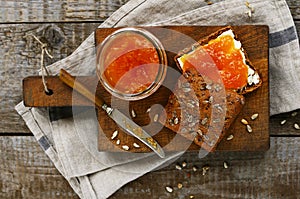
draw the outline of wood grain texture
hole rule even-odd
[[[0,198],[4,199],[5,198],[57,198],[78,198],[78,197],[71,188],[66,180],[60,174],[38,144],[33,136],[16,137],[10,137],[0,136],[0,143]]]
[[[37,74],[37,71],[40,67],[40,60],[41,46],[31,37],[25,35],[33,34],[39,38],[44,42],[48,44],[48,49],[54,58],[52,60],[45,56],[45,64],[47,65],[63,58],[72,53],[81,42],[85,40],[88,35],[91,34],[98,25],[98,23],[84,23],[80,24],[74,23],[65,23],[61,24],[12,24],[6,25],[0,24],[0,53],[2,56],[0,60],[0,105],[0,133],[11,133],[9,132],[25,133],[29,132],[24,122],[16,112],[13,107],[22,100],[22,79],[30,75]]]
[[[232,134],[236,137],[232,142],[222,141],[216,150],[237,151],[246,151],[267,150],[269,147],[269,108],[268,83],[268,28],[264,26],[240,26],[233,28],[239,39],[242,43],[245,50],[248,54],[249,58],[260,74],[263,82],[263,86],[252,93],[245,95],[246,99],[246,104],[229,131],[224,133],[228,135]],[[146,28],[160,40],[167,51],[168,65],[173,68],[178,68],[174,62],[174,54],[187,47],[204,37],[220,29],[220,27],[191,27],[165,26],[166,29],[154,28]],[[104,131],[105,137],[101,132],[99,135],[98,147],[100,151],[116,151],[122,147],[122,145],[110,144],[108,140],[117,128],[119,131],[118,139],[125,145],[131,146],[135,142],[142,146],[138,149],[130,147],[130,151],[139,152],[149,151],[148,147],[141,143],[135,138],[123,132],[112,120],[108,120],[105,112],[99,109],[98,114],[100,128]],[[149,123],[149,117],[145,110],[154,105],[158,104],[165,106],[170,92],[164,88],[160,88],[154,95],[148,98],[134,102],[129,103],[129,108],[127,102],[117,101],[117,108],[129,112],[133,109],[137,113],[137,117],[132,119],[142,126],[147,125],[150,132],[158,132],[159,126]],[[171,144],[175,134],[164,127],[154,137],[161,146],[168,146],[165,150],[182,150],[187,147],[180,142],[185,142],[181,137],[177,136],[178,140],[174,140],[174,144]],[[105,38],[105,37],[117,29],[112,28],[102,29],[96,29],[95,41],[98,46]],[[245,126],[241,124],[240,119],[245,118],[249,121],[252,114],[259,113],[259,118],[251,124],[253,129],[253,134],[247,133]],[[170,81],[169,85],[174,85],[177,79],[172,76],[168,76],[168,72],[165,82]],[[189,150],[197,150],[199,147],[192,143]],[[107,95],[99,93],[108,103],[112,100],[106,97]],[[185,36],[177,33],[179,32],[194,39],[188,41]],[[155,114],[160,114],[160,111],[154,112],[151,117],[152,119]],[[170,30],[178,32],[171,32]]]
[[[288,5],[292,15],[295,21],[296,20],[300,20],[300,1],[296,0],[286,0],[286,1]]]
[[[190,195],[194,195],[198,199],[202,199],[229,198],[233,199],[256,198],[276,198],[293,199],[298,198],[300,191],[299,183],[300,171],[298,155],[300,152],[299,144],[300,138],[271,138],[271,147],[269,151],[265,153],[220,153],[212,154],[202,159],[197,159],[197,154],[186,154],[176,162],[180,164],[185,160],[188,164],[187,168],[180,171],[175,169],[175,163],[166,168],[148,174],[139,179],[128,184],[111,197],[112,199],[123,198],[157,198],[161,199],[174,198],[189,198]],[[203,177],[201,168],[205,165],[209,165],[210,169]],[[173,193],[166,193],[165,186],[172,186],[174,189]],[[192,165],[196,165],[200,169],[196,172],[192,171]],[[226,170],[223,166],[225,160],[230,167]],[[180,189],[177,188],[177,183],[182,183],[184,188]],[[148,183],[151,181],[160,183]]]
[[[230,198],[234,199],[251,198],[278,198],[293,199],[298,197],[300,193],[300,185],[299,181],[300,175],[300,159],[299,155],[300,151],[300,137],[295,138],[271,138],[271,147],[269,151],[265,153],[258,152],[252,153],[248,153],[220,152],[212,154],[202,159],[197,159],[197,154],[191,153],[185,154],[174,163],[167,167],[157,171],[152,172],[126,185],[115,193],[111,198],[116,199],[161,198],[188,198],[189,195],[193,195],[197,198]],[[0,198],[4,199],[15,198],[37,198],[41,199],[56,198],[78,198],[75,194],[65,180],[58,172],[32,136],[18,137],[13,136],[0,136],[0,158],[1,162],[0,169]],[[180,171],[174,168],[176,164],[180,164],[184,161],[188,162],[187,167]],[[203,177],[201,167],[208,164],[211,167],[205,176]],[[165,191],[165,186],[170,186],[174,187],[174,192],[170,194]],[[224,160],[228,162],[229,168],[225,169],[223,165]],[[198,166],[197,172],[192,172],[192,166]],[[182,182],[183,188],[179,190],[176,185]]]
[[[116,10],[129,1],[127,0],[94,0],[74,1],[70,0],[58,1],[54,0],[46,1],[22,0],[20,1],[6,0],[2,0],[0,3],[1,9],[0,22],[52,22],[75,21],[104,21],[108,17]]]

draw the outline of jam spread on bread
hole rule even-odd
[[[208,68],[204,60],[203,64],[197,64],[200,57],[205,57],[203,50],[209,55],[207,62],[213,62],[219,71],[219,73],[223,81],[225,88],[239,89],[247,85],[248,71],[248,67],[245,62],[245,58],[243,52],[242,52],[240,43],[234,39],[234,35],[229,32],[225,32],[219,36],[215,39],[209,41],[208,44],[204,45],[200,48],[198,48],[191,52],[182,56],[180,59],[183,64],[181,67],[184,72],[190,67],[194,67],[202,74],[208,76],[213,79],[213,74],[209,72],[210,68]]]

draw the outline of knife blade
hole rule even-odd
[[[59,79],[67,85],[72,88],[91,101],[95,103],[96,106],[103,109],[111,119],[115,121],[122,129],[138,139],[142,142],[157,154],[159,157],[164,158],[165,154],[162,148],[158,143],[158,142],[151,137],[148,133],[137,124],[117,109],[110,107],[98,96],[96,96],[87,89],[84,85],[79,82],[75,82],[75,77],[71,75],[66,71],[64,69],[60,69]]]
[[[117,109],[112,108],[106,105],[107,104],[102,104],[102,109],[106,111],[107,115],[112,119],[124,130],[131,135],[137,138],[155,152],[159,157],[164,158],[165,154],[162,148],[157,142],[157,141],[152,138],[147,132],[121,112]]]

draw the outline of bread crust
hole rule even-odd
[[[191,46],[180,51],[174,58],[175,61],[178,68],[182,71],[181,65],[178,60],[178,58],[179,58],[185,54],[187,54],[193,51],[197,48],[204,45],[208,44],[208,42],[215,39],[220,35],[225,32],[229,30],[232,30],[234,37],[237,41],[239,41],[238,38],[233,29],[231,26],[227,26],[223,28],[222,28],[215,32],[203,38]],[[246,86],[240,89],[239,89],[235,91],[241,94],[245,94],[253,91],[260,87],[262,83],[262,79],[260,78],[259,77],[259,82],[256,84],[249,85],[248,82]],[[241,49],[245,56],[245,61],[249,68],[250,66],[250,68],[255,72],[253,73],[258,75],[258,71],[255,68],[251,61],[250,61],[246,51],[244,49],[242,45]]]

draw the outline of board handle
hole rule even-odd
[[[104,103],[103,99],[99,97],[91,92],[82,84],[78,81],[76,81],[74,76],[70,75],[66,70],[62,69],[60,70],[59,79],[67,85],[72,88],[85,97],[95,104],[96,106],[101,107],[105,104]]]

